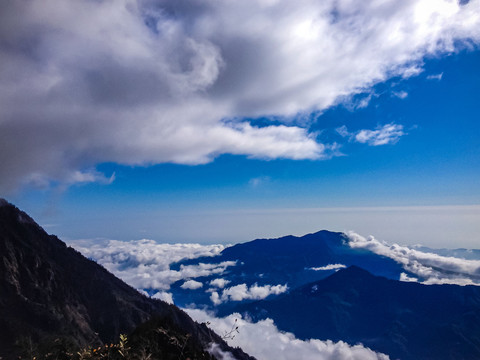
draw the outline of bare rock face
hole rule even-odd
[[[215,334],[202,325],[197,324],[185,313],[173,305],[146,297],[117,278],[95,262],[89,260],[54,236],[48,234],[26,214],[4,200],[0,198],[0,357],[6,359],[13,358],[18,352],[18,345],[26,341],[36,344],[53,339],[62,339],[77,347],[115,342],[121,333],[131,333],[137,326],[150,320],[167,332],[188,335],[188,344],[184,347],[195,358],[212,358],[204,349],[213,341],[220,344],[227,351],[232,351],[239,360],[251,358],[238,349],[231,349]],[[135,337],[143,342],[141,329],[137,329]],[[163,354],[164,358],[169,358],[168,353],[178,359],[178,355],[171,351]],[[157,345],[157,350],[161,352],[161,345]]]

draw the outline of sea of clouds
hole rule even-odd
[[[209,292],[211,301],[215,305],[230,301],[241,301],[247,299],[260,300],[272,295],[278,295],[288,290],[288,284],[254,285],[240,284],[229,286],[229,281],[221,276],[228,268],[237,266],[237,261],[224,261],[186,265],[181,265],[176,269],[171,269],[170,265],[183,260],[205,257],[217,257],[226,246],[221,244],[213,245],[189,244],[167,244],[144,239],[124,242],[115,240],[93,241],[74,241],[70,244],[86,256],[94,260],[135,288],[141,291],[148,289],[154,297],[172,302],[172,296],[168,291],[174,282],[183,281],[181,288],[188,290],[204,289]],[[480,259],[471,258],[467,259],[454,254],[471,254],[467,250],[459,251],[442,249],[442,255],[432,250],[386,243],[371,236],[365,237],[351,231],[347,235],[349,247],[362,248],[392,259],[401,265],[406,272],[401,275],[400,280],[421,282],[427,284],[480,285]],[[330,270],[338,270],[346,266],[342,264],[330,264],[326,266],[308,269],[317,271]],[[215,279],[203,284],[197,278],[215,275]]]
[[[94,260],[130,285],[142,291],[146,289],[157,290],[153,297],[173,303],[172,296],[168,291],[173,283],[181,280],[185,280],[181,287],[188,289],[201,288],[203,284],[192,279],[199,277],[215,274],[221,275],[228,267],[237,265],[235,261],[226,261],[214,264],[200,263],[196,265],[183,265],[177,270],[171,270],[170,265],[178,261],[203,257],[215,257],[226,247],[222,245],[178,244],[162,244],[151,240],[143,239],[124,242],[115,240],[89,242],[89,241],[74,242],[70,244],[90,259]]]
[[[387,355],[375,352],[361,344],[350,345],[342,341],[334,342],[329,340],[323,341],[317,339],[303,340],[298,339],[291,333],[279,331],[272,319],[267,319],[254,323],[245,319],[241,315],[236,313],[223,318],[218,318],[211,314],[199,309],[184,309],[194,320],[200,323],[204,322],[218,334],[223,335],[230,346],[237,346],[258,359],[271,360],[289,360],[293,359],[314,360],[324,359],[335,360],[389,360]],[[231,359],[229,353],[222,359]],[[238,327],[238,333],[233,331],[236,327]]]
[[[230,287],[225,286],[230,282],[220,276],[230,267],[237,265],[236,261],[224,261],[216,263],[200,263],[193,265],[180,265],[178,270],[171,269],[170,265],[182,260],[193,259],[201,257],[215,257],[224,249],[225,245],[172,244],[158,243],[152,240],[143,239],[125,242],[114,240],[105,240],[98,242],[81,241],[70,243],[87,257],[94,260],[111,272],[146,295],[145,288],[154,293],[152,297],[172,303],[174,302],[172,295],[168,291],[173,283],[183,280],[181,288],[185,290],[196,290],[202,288],[211,293],[210,299],[214,305],[230,301],[241,301],[247,299],[263,299],[273,294],[277,295],[284,292],[289,288],[285,285],[254,285],[240,284]],[[219,276],[206,284],[194,279],[214,275]]]
[[[236,266],[236,261],[226,261],[210,264],[201,263],[194,265],[180,266],[178,270],[171,270],[170,265],[175,262],[207,256],[214,258],[224,249],[224,245],[178,244],[162,244],[146,239],[126,242],[113,240],[107,241],[73,241],[69,243],[86,256],[93,259],[132,286],[142,291],[147,288],[156,290],[152,297],[173,303],[172,294],[168,292],[172,283],[183,280],[181,288],[194,290],[203,288],[211,294],[210,298],[214,306],[229,301],[241,301],[247,299],[262,299],[273,294],[277,295],[288,290],[287,285],[252,285],[240,284],[228,287],[229,281],[220,276],[231,266]],[[345,360],[349,359],[370,360],[385,360],[390,358],[386,355],[377,353],[359,344],[351,345],[341,341],[336,343],[325,339],[300,340],[290,333],[280,332],[270,318],[254,323],[238,314],[233,314],[224,318],[217,318],[213,314],[200,309],[185,309],[196,321],[208,323],[213,330],[221,335],[230,333],[233,325],[238,326],[239,333],[232,340],[231,335],[226,337],[231,346],[239,346],[248,353],[260,359],[326,359]],[[389,257],[402,265],[407,272],[415,277],[403,273],[400,280],[405,281],[417,281],[430,284],[480,285],[480,260],[441,255],[431,252],[421,251],[413,247],[387,244],[372,237],[367,238],[350,231],[347,235],[349,247],[366,249],[379,255]],[[330,264],[323,267],[308,269],[306,271],[340,270],[346,266],[342,264]],[[212,343],[211,352],[226,360],[232,359],[231,354],[222,352]],[[219,276],[205,284],[194,279],[199,277],[212,275]],[[448,254],[448,249],[441,252]]]

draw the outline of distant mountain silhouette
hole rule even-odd
[[[219,263],[223,261],[237,261],[237,265],[230,267],[224,274],[195,279],[202,282],[207,283],[217,277],[222,277],[229,281],[228,287],[244,283],[250,286],[256,282],[260,285],[273,284],[287,284],[290,289],[327,277],[335,272],[335,270],[324,270],[316,271],[311,268],[325,266],[331,264],[356,265],[366,269],[375,274],[398,280],[401,273],[406,271],[392,259],[378,255],[368,250],[350,248],[345,234],[323,230],[316,233],[306,235],[301,237],[289,236],[273,239],[261,239],[234,245],[223,250],[219,256],[199,258],[185,261],[172,265],[172,269],[178,270],[181,265],[189,265],[201,263]],[[171,291],[177,304],[184,307],[190,303],[201,304],[212,306],[209,296],[203,289],[193,290],[180,288],[181,282],[172,285]],[[220,314],[229,314],[234,304],[226,303],[218,308]]]
[[[156,330],[156,345],[149,344],[162,359],[173,359],[188,358],[209,359],[214,358],[205,351],[205,346],[212,341],[219,344],[222,349],[232,352],[237,359],[253,359],[238,349],[229,348],[221,339],[204,325],[197,324],[185,313],[175,306],[146,297],[117,278],[95,262],[89,260],[54,236],[49,235],[26,214],[4,200],[0,198],[0,358],[9,359],[19,352],[19,343],[27,341],[38,345],[56,338],[76,346],[94,345],[116,341],[121,333],[129,333],[136,329],[132,336],[133,341],[142,342],[142,337]],[[175,339],[185,339],[184,343],[175,345]],[[178,351],[181,345],[182,358]],[[158,335],[160,331],[165,339]],[[145,325],[137,326],[148,321]]]
[[[238,305],[235,309],[241,313],[247,313],[255,320],[272,318],[281,330],[292,332],[297,336],[304,339],[314,338],[337,341],[342,340],[352,344],[361,343],[377,351],[390,355],[391,359],[480,359],[480,288],[475,286],[439,285],[426,285],[397,281],[375,276],[355,265],[336,273],[325,279],[311,283],[274,298],[247,304]]]

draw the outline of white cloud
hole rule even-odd
[[[227,351],[223,351],[218,344],[214,343],[211,343],[207,349],[207,350],[210,354],[214,356],[215,359],[222,360],[236,360],[236,359],[231,353]]]
[[[209,284],[218,288],[223,288],[231,281],[222,278],[218,278],[213,280],[209,282]]]
[[[370,145],[375,146],[390,144],[393,144],[397,142],[401,136],[406,135],[403,131],[403,127],[404,126],[392,123],[383,126],[379,126],[376,130],[361,130],[355,134],[354,138],[356,142],[362,143],[366,143]]]
[[[350,133],[345,125],[341,125],[343,126],[337,128],[336,131],[340,136],[345,137],[351,137],[352,135],[352,133]]]
[[[434,253],[424,252],[404,246],[396,244],[390,245],[384,242],[380,242],[372,236],[365,238],[353,232],[348,232],[348,243],[351,248],[365,248],[377,254],[391,258],[401,265],[405,270],[418,276],[424,284],[446,284],[469,285],[480,285],[480,260],[468,260],[460,258],[439,255]],[[413,279],[404,274],[400,279],[405,281]]]
[[[107,162],[135,165],[147,165],[166,162],[189,164],[205,163],[222,153],[239,154],[257,158],[320,159],[335,155],[331,145],[319,143],[315,135],[298,125],[292,126],[290,120],[300,113],[325,109],[353,95],[370,91],[373,85],[395,76],[409,77],[420,73],[425,56],[441,56],[480,42],[480,0],[472,0],[462,5],[452,0],[438,0],[433,7],[430,0],[385,1],[307,0],[195,2],[151,0],[142,1],[126,0],[89,1],[35,0],[26,2],[2,1],[0,7],[0,107],[1,111],[0,138],[1,168],[0,189],[7,191],[29,182],[47,186],[52,180],[66,183],[92,181],[109,182],[112,177],[95,174],[95,165]],[[272,116],[288,125],[276,125],[260,128],[245,122],[246,117]]]
[[[430,80],[436,80],[440,81],[441,80],[443,76],[443,72],[441,73],[427,76],[427,79]]]
[[[166,302],[170,304],[174,304],[173,297],[174,296],[170,293],[162,291],[160,291],[151,296],[152,298],[161,300]]]
[[[254,300],[258,300],[263,299],[271,295],[278,295],[284,292],[288,289],[287,285],[269,285],[259,286],[257,283],[249,287],[245,284],[240,284],[224,289],[221,296],[217,292],[213,292],[210,297],[210,298],[214,305],[217,305],[223,302],[232,301],[240,301],[248,299]]]
[[[203,284],[204,283],[193,280],[186,280],[181,286],[182,289],[187,289],[194,290],[203,287]]]
[[[210,257],[218,256],[223,249],[224,245],[176,244],[159,244],[152,240],[144,240],[124,242],[113,240],[98,243],[86,242],[71,242],[70,244],[86,256],[93,259],[130,285],[138,289],[145,289],[168,290],[173,283],[180,280],[187,280],[186,286],[191,286],[195,283],[187,281],[195,278],[214,274],[221,275],[228,267],[235,266],[236,261],[228,261],[212,264],[201,263],[194,265],[181,265],[178,270],[170,270],[170,264],[186,259],[192,259],[205,256]]]
[[[232,339],[227,337],[226,340],[231,346],[237,346],[243,349],[247,353],[259,359],[266,360],[289,360],[293,359],[312,360],[322,359],[327,360],[386,360],[390,358],[386,355],[375,352],[361,345],[350,345],[341,341],[336,343],[329,340],[324,341],[313,339],[304,341],[298,339],[291,333],[279,331],[271,319],[262,320],[256,323],[252,323],[242,318],[241,314],[233,314],[225,318],[217,318],[199,309],[187,309],[185,310],[196,322],[209,322],[209,326],[218,334],[228,334],[231,330],[233,325],[238,326],[239,333]]]
[[[376,130],[363,129],[356,132],[349,132],[346,126],[344,125],[336,129],[336,132],[341,136],[346,138],[350,141],[362,143],[365,143],[372,146],[376,146],[389,144],[393,144],[397,142],[401,136],[406,135],[403,131],[403,125],[391,123],[381,126],[377,126]]]
[[[404,98],[408,97],[408,93],[405,91],[394,91],[393,90],[392,95],[401,99],[406,99]]]
[[[214,305],[218,305],[222,303],[222,299],[221,301],[219,294],[217,293],[219,292],[213,291],[210,296],[210,299]]]
[[[342,268],[346,268],[346,265],[340,264],[328,264],[328,265],[320,267],[314,267],[310,268],[311,270],[318,271],[333,270],[337,270]]]
[[[405,282],[418,282],[418,279],[408,276],[408,274],[402,272],[400,275],[400,276],[399,280]]]
[[[227,267],[235,266],[237,261],[224,261],[220,263],[208,264],[204,263],[200,263],[197,265],[186,265],[188,266],[182,265],[180,267],[180,272],[186,277],[192,277],[192,278],[212,275],[213,274],[223,274]]]

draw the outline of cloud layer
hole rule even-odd
[[[5,1],[0,4],[0,165],[1,169],[0,190],[7,191],[26,183],[47,187],[53,181],[68,185],[77,182],[108,182],[113,180],[112,174],[100,174],[95,169],[97,164],[107,162],[134,165],[147,165],[165,162],[188,164],[206,163],[222,153],[239,154],[257,158],[321,159],[331,156],[337,145],[318,143],[316,135],[290,120],[298,114],[325,109],[356,94],[367,91],[374,85],[394,76],[408,77],[420,73],[424,56],[437,56],[480,43],[480,0],[459,3],[453,0],[438,0],[433,7],[428,0],[385,1],[315,0],[284,1],[280,0],[228,1],[224,2],[204,1],[121,0],[93,1],[32,0],[27,2]],[[244,119],[258,116],[272,116],[285,124],[256,127]],[[368,133],[360,139],[375,143],[377,135]]]
[[[192,290],[200,288],[204,285],[193,279],[214,274],[221,275],[228,267],[237,265],[235,261],[226,261],[215,264],[200,263],[196,265],[181,265],[178,271],[170,269],[170,264],[186,259],[192,259],[206,256],[215,257],[224,249],[224,245],[174,244],[159,244],[152,240],[143,239],[125,242],[113,240],[98,243],[90,241],[84,243],[78,242],[70,243],[85,256],[93,259],[130,285],[140,290],[144,289],[157,290],[158,292],[153,296],[172,303],[172,295],[166,291],[170,289],[170,285],[180,280],[186,280],[180,287]]]
[[[469,260],[456,257],[444,256],[433,253],[421,251],[397,244],[389,245],[376,239],[372,235],[367,238],[350,231],[347,235],[349,240],[348,245],[353,248],[362,248],[367,249],[379,255],[388,257],[401,264],[406,271],[416,275],[419,279],[413,278],[402,272],[400,280],[405,281],[420,281],[426,284],[446,284],[469,285],[480,285],[480,260]]]
[[[182,260],[203,257],[215,257],[224,249],[225,245],[175,244],[160,244],[146,239],[126,242],[113,240],[107,241],[72,241],[70,244],[86,256],[93,259],[130,285],[141,291],[147,289],[153,297],[172,303],[174,299],[169,291],[172,284],[182,280],[180,287],[185,290],[195,290],[202,289],[209,294],[213,306],[230,301],[259,300],[272,295],[278,295],[288,290],[287,285],[278,284],[276,285],[240,284],[229,286],[230,281],[222,276],[229,267],[237,266],[237,261],[224,261],[210,264],[200,263],[193,265],[181,265],[176,271],[170,268],[171,264]],[[362,248],[367,249],[381,256],[387,256],[402,265],[405,271],[399,280],[405,281],[417,281],[430,284],[480,285],[480,260],[467,250],[450,250],[432,251],[419,248],[388,244],[371,237],[366,238],[350,231],[347,235],[349,240],[348,244],[353,248]],[[328,264],[324,266],[308,269],[304,271],[317,271],[336,270],[346,266],[342,264]],[[212,280],[202,283],[197,278],[215,276]],[[472,259],[464,259],[467,254]]]
[[[291,333],[280,332],[271,319],[262,320],[256,323],[252,323],[242,318],[241,314],[233,314],[225,318],[217,318],[201,310],[195,309],[186,309],[187,313],[195,320],[199,322],[209,322],[209,327],[219,334],[228,334],[231,330],[233,325],[238,326],[238,333],[234,339],[226,339],[230,346],[240,346],[244,351],[258,359],[273,360],[289,360],[293,359],[314,360],[322,359],[329,360],[386,360],[390,358],[386,355],[375,352],[361,345],[350,345],[342,341],[335,343],[329,340],[325,341],[314,339],[303,341],[298,339]]]

